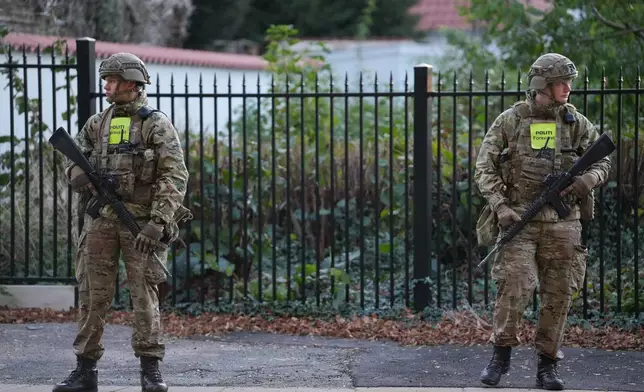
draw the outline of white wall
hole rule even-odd
[[[393,78],[393,91],[403,91],[406,75],[410,92],[413,88],[413,79],[414,67],[420,63],[436,64],[440,56],[444,53],[447,43],[445,38],[439,34],[429,38],[428,42],[421,43],[408,40],[378,41],[344,41],[338,42],[330,41],[326,43],[331,52],[324,55],[334,71],[334,85],[342,87],[345,79],[345,74],[349,79],[350,90],[355,91],[358,87],[360,72],[363,76],[363,91],[373,91],[374,79],[377,74],[379,92],[389,88],[390,78]],[[303,49],[308,46],[310,50],[314,50],[309,41],[302,41],[295,48]]]
[[[419,64],[424,63],[432,65],[435,74],[439,71],[441,58],[453,49],[449,45],[445,35],[440,32],[431,32],[426,37],[425,42],[417,42],[410,40],[367,40],[363,41],[351,40],[334,40],[324,41],[331,53],[323,54],[316,51],[317,46],[311,46],[315,41],[302,41],[295,46],[301,50],[307,48],[315,53],[324,55],[334,71],[334,85],[342,86],[347,75],[349,79],[350,89],[358,89],[360,72],[363,73],[363,87],[365,91],[373,91],[374,77],[377,73],[379,92],[389,88],[388,83],[393,73],[394,91],[403,91],[406,75],[408,79],[409,91],[413,90],[413,81],[414,67]],[[500,52],[495,44],[490,44],[487,49],[500,56]],[[472,37],[478,33],[471,33]]]
[[[246,76],[247,92],[257,92],[257,76],[261,77],[262,91],[266,92],[270,82],[269,76],[263,71],[161,65],[157,64],[147,64],[152,80],[152,85],[145,86],[149,93],[157,93],[157,76],[159,81],[159,92],[164,93],[171,93],[171,75],[174,75],[174,93],[185,94],[186,76],[188,83],[188,93],[199,93],[199,78],[202,77],[204,94],[212,94],[214,90],[213,83],[216,74],[219,93],[227,93],[229,75],[232,93],[242,93],[242,76]],[[63,118],[63,113],[67,111],[67,88],[61,88],[54,94],[53,81],[57,88],[66,86],[66,75],[64,71],[54,73],[48,69],[38,70],[30,67],[26,74],[29,100],[41,97],[42,111],[42,121],[49,126],[49,131],[45,133],[45,142],[54,126],[65,126],[75,134],[82,125],[76,125],[77,117],[75,113],[71,118],[71,126]],[[8,76],[3,72],[0,76],[0,136],[9,136],[12,130],[17,137],[22,138],[25,134],[25,113],[19,114],[15,100],[12,108],[9,99]],[[181,133],[186,129],[186,121],[192,131],[197,132],[201,127],[199,115],[199,98],[189,98],[186,111],[186,98],[174,98],[174,124]],[[211,133],[215,128],[214,97],[203,98],[203,130]],[[217,98],[217,129],[225,132],[225,126],[229,119],[227,98]],[[171,98],[161,98],[159,109],[172,116]],[[242,107],[242,98],[232,98],[233,117],[237,117],[234,109]],[[77,91],[77,82],[75,78],[71,83],[70,95],[75,99]],[[28,53],[27,64],[37,64],[37,58],[35,54]],[[97,100],[97,110],[107,106],[105,99]],[[51,56],[47,55],[42,58],[42,64],[51,64]],[[10,146],[3,142],[0,146],[0,152],[7,151]],[[18,69],[18,76],[24,81],[25,77],[23,69]],[[15,53],[13,61],[23,64],[22,56],[16,58]],[[6,63],[6,58],[0,58],[0,70],[4,71],[2,64]],[[157,106],[157,99],[153,97],[150,101],[151,106]],[[73,78],[76,74],[76,69],[69,72]],[[96,70],[102,59],[97,59]],[[17,150],[22,150],[21,146],[17,146]],[[97,84],[100,79],[96,74]],[[60,58],[55,61],[60,64]]]

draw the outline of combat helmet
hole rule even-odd
[[[135,55],[130,53],[120,52],[110,56],[106,60],[102,61],[99,67],[99,76],[103,79],[109,75],[120,75],[124,80],[137,82],[147,84],[151,84],[149,73],[143,61]]]
[[[528,90],[536,91],[544,89],[550,83],[560,80],[569,79],[573,79],[578,76],[578,72],[574,63],[568,58],[560,54],[554,53],[548,53],[539,57],[531,66],[528,76]]]

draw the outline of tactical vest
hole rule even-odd
[[[517,118],[517,126],[507,130],[507,136],[508,146],[501,152],[500,163],[503,180],[507,186],[507,196],[510,202],[510,206],[519,213],[523,213],[545,188],[544,181],[547,175],[568,170],[581,155],[579,148],[579,126],[574,115],[574,106],[566,104],[564,109],[552,119],[545,119],[533,116],[528,105],[524,100],[513,105],[514,112]],[[571,214],[565,219],[579,219],[579,200],[571,195],[564,197],[564,202],[572,209]],[[542,221],[556,221],[560,219],[552,207],[546,206],[534,219]]]
[[[149,207],[152,200],[156,178],[156,168],[157,164],[153,147],[149,140],[150,134],[150,127],[144,122],[155,110],[147,106],[141,107],[136,114],[130,117],[114,117],[114,110],[112,105],[104,111],[95,142],[96,147],[89,158],[90,162],[104,174],[110,176],[116,180],[116,191],[126,203]]]

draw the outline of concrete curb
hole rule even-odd
[[[380,387],[372,388],[368,387],[348,388],[300,388],[294,387],[285,388],[239,387],[217,387],[213,386],[199,387],[187,387],[181,386],[177,387],[169,386],[169,392],[490,392],[490,388],[469,387],[463,388],[435,388],[427,387],[419,388],[397,387]],[[53,385],[0,384],[0,392],[50,392]],[[100,386],[98,392],[141,392],[140,386]],[[502,388],[502,392],[544,392],[540,389]],[[591,390],[575,390],[569,389],[568,392],[620,392],[622,391]]]

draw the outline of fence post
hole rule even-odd
[[[80,130],[91,116],[96,113],[96,102],[93,95],[96,91],[96,70],[95,41],[93,38],[85,37],[76,40],[77,74],[77,83],[78,95],[77,99],[78,111],[78,129]]]
[[[96,102],[93,93],[95,93],[96,83],[95,42],[94,38],[84,37],[76,40],[77,76],[77,108],[78,132],[91,116],[96,113]],[[78,215],[78,233],[82,231],[84,220],[84,211],[80,211]],[[67,130],[70,134],[72,130]]]
[[[429,305],[430,299],[430,288],[426,279],[430,277],[432,225],[432,159],[432,135],[431,131],[432,99],[427,94],[432,91],[432,65],[420,64],[414,67],[414,113],[413,170],[413,203],[414,207],[413,230],[414,266],[414,304],[416,311],[421,311]]]

